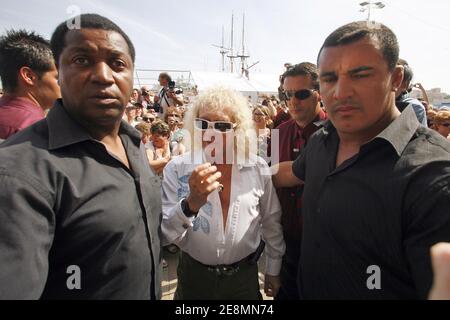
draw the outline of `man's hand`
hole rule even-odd
[[[167,90],[167,94],[168,98],[172,98],[170,99],[176,98],[175,94],[173,90],[169,90],[168,92]]]
[[[264,290],[265,294],[269,297],[275,297],[278,293],[279,290],[281,286],[281,281],[279,276],[274,276],[266,274],[265,277]]]
[[[304,183],[293,174],[292,167],[293,161],[285,161],[287,162],[282,162],[278,164],[274,165],[270,168],[272,172],[272,180],[275,188],[282,188],[293,187]]]
[[[222,176],[220,172],[217,171],[217,167],[213,166],[209,163],[205,163],[196,167],[190,176],[189,181],[190,193],[186,200],[187,200],[190,209],[195,212],[198,212],[203,205],[207,202],[207,198],[210,193],[219,188],[220,184],[217,180]]]
[[[429,295],[429,300],[450,300],[450,243],[439,243],[431,247],[431,254],[432,264],[434,276],[434,280],[432,288]]]

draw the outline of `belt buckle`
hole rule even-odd
[[[222,266],[221,269],[221,273],[226,276],[230,276],[234,274],[239,270],[239,266],[233,267]]]
[[[239,266],[233,267],[228,267],[224,265],[218,265],[214,267],[209,267],[208,270],[216,273],[217,276],[230,276],[234,274],[239,270]]]

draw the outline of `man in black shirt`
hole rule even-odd
[[[351,23],[336,30],[326,39],[318,55],[318,62],[321,96],[330,121],[312,137],[295,162],[281,163],[274,178],[275,186],[291,186],[304,182],[303,214],[304,224],[299,276],[300,296],[306,299],[409,299],[426,298],[432,283],[430,248],[435,242],[450,242],[450,143],[432,131],[420,125],[410,106],[401,115],[395,105],[395,94],[402,82],[403,70],[397,63],[399,50],[396,38],[392,31],[382,24],[373,24],[365,21]]]
[[[0,149],[0,299],[156,299],[160,297],[160,242],[159,238],[161,207],[159,179],[150,171],[139,133],[121,119],[133,86],[134,47],[126,34],[110,20],[94,14],[82,14],[80,18],[81,28],[69,30],[65,21],[57,27],[51,39],[51,47],[57,64],[62,95],[45,119],[20,132],[3,143]]]

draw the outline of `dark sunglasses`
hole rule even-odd
[[[285,94],[288,99],[290,99],[294,97],[299,100],[304,100],[310,97],[315,90],[313,89],[301,89],[303,90],[293,91],[284,91]]]
[[[444,124],[439,124],[445,127],[450,127],[450,123],[442,123]]]
[[[143,117],[143,120],[146,121],[152,122],[156,119],[153,117]]]
[[[195,121],[195,127],[201,130],[206,130],[211,127],[218,131],[223,132],[229,131],[235,127],[235,124],[225,121],[210,121],[198,118],[196,118]]]

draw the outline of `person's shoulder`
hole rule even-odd
[[[16,133],[0,144],[0,169],[4,174],[5,172],[10,176],[22,177],[28,180],[38,180],[42,178],[38,176],[46,170],[36,170],[36,166],[41,168],[47,165],[52,167],[49,160],[51,157],[48,146],[48,128],[44,119]]]
[[[403,101],[407,103],[412,105],[414,107],[418,107],[426,109],[425,108],[421,101],[416,98],[410,97],[408,97],[403,100]]]
[[[412,156],[417,155],[426,155],[426,161],[450,161],[450,142],[436,131],[423,126],[419,126],[415,133],[414,137],[410,142],[407,147],[409,150],[408,154]]]
[[[48,139],[49,135],[48,130],[46,119],[41,119],[33,124],[19,131],[4,141],[1,146],[2,149],[24,148],[27,150],[39,150],[43,148],[48,148]]]
[[[435,131],[425,127],[420,126],[416,131],[413,137],[404,150],[398,163],[397,167],[402,168],[402,175],[414,177],[422,181],[431,181],[429,185],[435,184],[439,181],[446,180],[450,184],[450,142]]]

